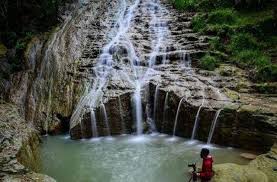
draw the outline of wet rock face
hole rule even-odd
[[[108,129],[105,120],[104,115],[102,111],[100,106],[94,109],[95,119],[96,119],[97,135],[100,136],[108,136],[110,131],[110,135],[117,135],[130,133],[134,132],[133,131],[132,102],[131,95],[133,93],[126,93],[117,97],[111,98],[105,103],[103,103],[105,107],[107,115],[107,119],[109,128]],[[78,125],[70,129],[70,134],[72,139],[89,138],[93,137],[93,131],[92,127],[94,120],[93,121],[91,110],[87,109],[85,112]]]
[[[105,26],[114,24],[113,20],[104,16],[106,23],[97,35],[90,30],[86,35],[88,40],[81,54],[81,71],[90,70],[87,74],[92,84],[97,86],[100,71],[106,67],[110,68],[109,75],[105,80],[101,91],[96,90],[91,94],[94,101],[93,109],[96,117],[96,124],[99,137],[111,134],[132,133],[136,131],[136,120],[134,111],[133,98],[136,89],[133,81],[135,77],[134,70],[130,63],[136,67],[137,73],[148,73],[147,78],[141,89],[142,103],[142,118],[145,132],[154,128],[158,131],[172,135],[175,127],[175,135],[190,138],[195,124],[197,112],[199,111],[198,123],[195,129],[195,138],[207,142],[212,123],[218,110],[222,109],[218,117],[212,139],[213,143],[263,151],[268,150],[276,138],[276,107],[272,106],[277,102],[265,96],[258,96],[254,94],[252,85],[244,75],[243,71],[226,64],[218,70],[211,72],[197,69],[199,58],[206,52],[208,37],[198,35],[192,31],[190,24],[193,14],[176,12],[172,7],[165,3],[160,7],[152,4],[148,6],[149,1],[143,1],[138,4],[129,28],[125,34],[129,37],[121,36],[122,40],[111,46],[103,57],[106,59],[100,59],[101,51],[104,52],[103,45],[107,45],[111,39],[108,35],[116,35],[117,28],[108,29],[115,34],[104,30]],[[84,104],[76,120],[71,118],[70,132],[72,139],[83,138],[89,138],[93,135],[91,109],[88,105]],[[163,33],[162,46],[157,49],[153,45],[158,44],[154,41],[157,36],[154,31],[158,26]],[[118,10],[120,2],[114,1],[110,5],[110,9],[105,13],[109,15]],[[151,11],[153,7],[160,22],[153,22],[151,18]],[[88,27],[96,29],[102,23],[95,25],[92,19],[88,19]],[[105,107],[110,131],[108,130],[104,115],[101,109],[103,103]],[[149,69],[154,54],[155,64]],[[122,107],[120,112],[119,96],[122,101]],[[105,63],[102,67],[97,67],[101,61]],[[132,56],[133,47],[137,57]],[[176,118],[179,103],[180,105],[178,117]],[[112,55],[112,62],[107,58]],[[88,15],[90,11],[85,11]],[[258,108],[264,106],[262,110]]]
[[[119,16],[123,5],[121,1],[98,1],[92,0],[64,16],[64,23],[52,33],[34,38],[28,46],[25,56],[27,69],[13,75],[8,95],[9,101],[19,106],[26,120],[31,123],[42,133],[56,134],[69,128],[72,139],[89,138],[97,134],[92,130],[95,124],[98,136],[114,135],[124,133],[134,133],[136,129],[134,106],[134,95],[136,88],[135,80],[144,81],[141,87],[143,131],[155,130],[172,135],[175,127],[175,135],[190,138],[194,127],[197,112],[202,104],[199,114],[199,121],[195,131],[195,138],[203,141],[207,141],[213,119],[218,109],[223,109],[219,115],[212,142],[238,147],[261,150],[269,149],[276,137],[276,102],[273,97],[262,95],[256,96],[253,85],[245,77],[241,70],[230,67],[212,72],[196,69],[199,63],[198,59],[206,52],[209,38],[193,32],[190,26],[191,19],[195,14],[178,12],[164,1],[157,5],[149,0],[140,1],[135,9],[128,28],[116,43],[111,46],[107,46],[119,31],[115,15]],[[82,103],[83,99],[93,101],[94,104]],[[107,78],[101,80],[104,71],[108,71]],[[127,8],[136,1],[126,1]],[[104,104],[107,117],[102,113]],[[180,105],[178,118],[176,119],[179,103]],[[92,114],[92,109],[95,116],[96,123]],[[91,95],[86,93],[92,91]],[[125,20],[124,25],[128,26]]]
[[[23,181],[27,180],[30,181],[56,181],[51,178],[45,175],[35,173],[41,169],[40,163],[39,144],[40,139],[39,138],[38,132],[30,127],[24,119],[20,116],[18,107],[13,105],[4,103],[0,103],[0,162],[0,181],[16,181],[14,180]]]

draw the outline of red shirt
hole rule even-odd
[[[206,158],[203,158],[202,169],[202,171],[200,173],[200,178],[205,180],[209,180],[211,179],[213,175],[212,166],[213,160],[212,156],[208,155]]]

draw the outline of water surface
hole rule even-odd
[[[68,136],[51,136],[45,137],[42,146],[43,173],[53,177],[59,182],[183,182],[189,179],[187,172],[190,169],[187,167],[188,163],[197,162],[201,166],[201,161],[199,157],[199,153],[204,144],[197,141],[192,142],[181,138],[168,136],[163,134],[157,134],[153,135],[133,136],[128,135],[113,137],[106,137],[87,140],[74,141],[70,140]],[[239,155],[242,151],[235,149],[216,146],[212,146],[210,150],[214,158],[215,163],[219,163],[232,162],[240,164],[247,164],[246,160],[242,159]]]

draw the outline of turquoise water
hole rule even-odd
[[[197,162],[200,167],[201,163],[199,153],[204,144],[197,141],[192,142],[184,139],[161,134],[154,135],[132,136],[131,135],[112,137],[107,137],[85,140],[74,141],[69,139],[69,136],[48,136],[43,139],[42,149],[43,173],[53,177],[59,182],[181,182],[188,181],[189,178],[187,165],[192,162]],[[215,163],[219,163],[232,162],[245,165],[248,161],[241,158],[239,155],[242,151],[235,149],[216,146],[209,146],[214,159]]]

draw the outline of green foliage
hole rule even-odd
[[[250,34],[246,33],[239,33],[232,36],[231,39],[230,43],[229,48],[231,52],[232,53],[239,52],[243,50],[255,50],[259,48],[260,46],[258,42],[257,43],[257,39]]]
[[[214,11],[213,11],[210,13],[208,15],[207,23],[212,24],[224,24],[231,25],[237,22],[237,17],[236,12],[235,12],[231,9],[219,9]]]
[[[213,10],[219,8],[224,8],[233,7],[234,5],[233,1],[227,0],[198,0],[200,1],[196,1],[198,2],[197,9],[203,11],[208,11]]]
[[[201,32],[203,31],[206,26],[205,17],[200,15],[196,15],[198,16],[193,17],[192,22],[192,26],[194,31]]]
[[[191,11],[195,10],[195,6],[197,1],[195,0],[172,0],[173,2],[173,4],[176,9],[183,10],[183,9]]]
[[[276,82],[277,80],[277,65],[275,64],[271,64],[258,68],[256,75],[257,79],[263,81],[272,81]]]
[[[259,92],[259,93],[268,94],[275,94],[277,89],[277,84],[276,82],[274,83],[265,83],[255,84],[254,86],[255,90]]]
[[[212,71],[217,67],[218,67],[219,63],[218,65],[218,61],[215,57],[208,55],[204,55],[206,56],[202,57],[200,61],[201,61],[200,64],[200,68],[207,70]]]
[[[269,57],[264,55],[264,54],[257,50],[243,50],[245,51],[241,51],[236,54],[234,59],[238,66],[242,68],[261,68],[263,67],[271,64]]]
[[[277,27],[276,21],[277,19],[277,8],[274,9],[275,4],[270,0],[241,0],[237,1],[217,0],[192,0],[188,1],[182,0],[172,0],[178,5],[179,9],[192,9],[198,12],[196,16],[192,19],[192,27],[194,31],[210,35],[212,35],[214,38],[210,40],[210,51],[224,55],[224,59],[219,59],[229,62],[233,62],[238,66],[249,71],[252,75],[253,79],[258,82],[263,81],[276,81],[277,77],[276,64],[272,64],[268,52],[276,52],[277,48],[277,37],[276,39]],[[204,69],[212,70],[220,63],[216,58],[206,54],[201,60],[200,67]]]

